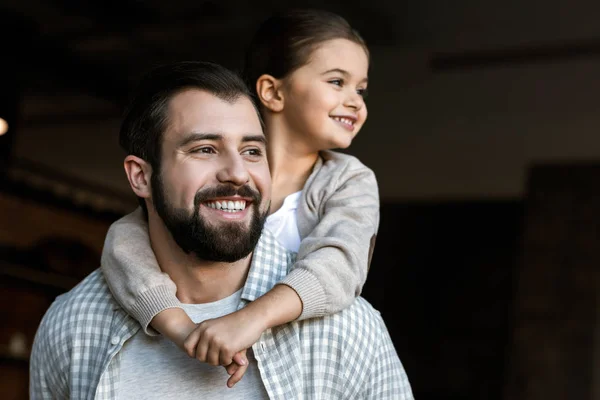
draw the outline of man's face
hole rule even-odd
[[[232,262],[247,256],[254,248],[260,236],[270,203],[271,180],[266,156],[265,139],[258,116],[250,100],[242,96],[230,103],[204,91],[188,89],[174,96],[169,105],[167,128],[164,134],[162,148],[162,161],[159,173],[153,173],[151,181],[153,205],[178,245],[187,253],[192,253],[202,260]]]

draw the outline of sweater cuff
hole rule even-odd
[[[290,287],[296,291],[302,302],[303,308],[298,320],[302,320],[310,318],[319,317],[325,315],[326,294],[319,280],[310,272],[304,269],[298,268],[293,270],[278,284],[284,284]]]
[[[171,287],[167,285],[163,285],[154,287],[144,292],[137,297],[137,301],[132,305],[131,310],[132,315],[141,325],[145,333],[150,336],[157,336],[160,334],[150,326],[152,319],[159,313],[170,308],[182,308],[180,302],[174,293]]]

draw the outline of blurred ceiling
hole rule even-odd
[[[271,1],[215,0],[204,1],[180,0],[169,1],[157,0],[109,0],[97,1],[64,0],[50,1],[28,0],[4,0],[0,6],[1,41],[14,42],[18,38],[23,44],[15,48],[16,59],[27,93],[52,94],[58,91],[81,91],[121,106],[129,86],[151,65],[173,60],[192,59],[213,60],[233,68],[239,68],[242,54],[247,41],[260,22],[276,9],[278,2]],[[365,8],[360,0],[329,0],[326,8],[340,12],[354,23],[371,41],[383,44],[395,44],[394,21],[386,11],[385,3]],[[49,106],[46,102],[36,102],[35,97],[26,112],[37,114],[32,108],[44,107],[42,114],[48,114]],[[286,6],[319,6],[319,2],[287,2]],[[365,21],[379,21],[374,24]]]
[[[146,69],[155,64],[174,60],[191,59],[212,60],[239,70],[244,48],[258,24],[278,8],[313,7],[328,9],[344,16],[361,32],[371,46],[396,47],[399,51],[418,47],[424,49],[432,71],[442,71],[486,66],[509,62],[525,62],[556,57],[575,57],[580,54],[600,54],[597,23],[600,10],[599,2],[574,1],[567,4],[558,0],[536,1],[507,0],[501,3],[470,0],[448,2],[444,0],[423,0],[415,3],[390,0],[314,0],[281,2],[272,0],[143,0],[1,0],[0,5],[0,43],[3,60],[1,69],[14,68],[9,75],[17,77],[23,97],[21,118],[31,124],[48,123],[66,117],[79,121],[93,120],[121,109],[129,89]]]
[[[509,64],[522,64],[600,55],[600,1],[574,0],[568,3],[560,0],[507,0],[500,2],[473,0],[423,0],[419,1],[379,0],[293,0],[285,2],[270,0],[247,1],[241,0],[0,0],[0,108],[4,106],[3,98],[14,94],[19,107],[16,138],[0,137],[0,162],[5,148],[14,147],[13,156],[34,167],[25,167],[16,174],[23,176],[35,169],[35,176],[57,170],[54,181],[67,182],[71,177],[82,180],[74,186],[95,183],[132,196],[121,168],[122,158],[115,140],[121,113],[128,92],[143,72],[153,65],[174,60],[193,59],[212,60],[234,69],[240,69],[243,52],[251,36],[261,21],[280,8],[309,7],[328,9],[344,16],[366,39],[373,53],[372,88],[379,88],[380,98],[394,99],[394,93],[387,92],[390,82],[430,79],[432,75],[478,68],[492,68]],[[390,85],[399,91],[403,85]]]

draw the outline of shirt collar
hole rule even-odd
[[[268,230],[264,229],[252,255],[252,259],[247,279],[242,292],[241,299],[248,301],[253,301],[267,292],[287,275],[293,262],[294,254],[283,247]]]

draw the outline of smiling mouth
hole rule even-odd
[[[356,121],[355,119],[347,117],[343,117],[333,116],[334,117],[330,117],[337,122],[343,124],[345,128],[346,127],[351,129],[354,128]]]
[[[238,200],[234,201],[228,200],[221,200],[219,201],[212,201],[206,202],[203,204],[210,208],[222,211],[227,212],[233,213],[243,211],[246,209],[247,203],[245,200]]]

